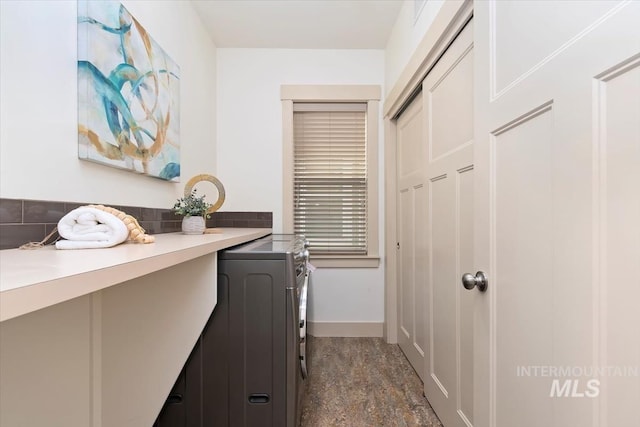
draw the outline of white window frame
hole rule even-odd
[[[294,197],[293,175],[294,153],[293,126],[293,104],[297,102],[358,102],[367,103],[367,218],[367,255],[316,255],[312,257],[312,263],[317,267],[352,268],[375,268],[379,266],[379,256],[378,185],[379,103],[381,95],[381,87],[376,85],[281,85],[281,94],[283,121],[283,229],[284,233],[294,233]]]

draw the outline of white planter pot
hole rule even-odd
[[[206,224],[205,220],[203,216],[187,216],[183,218],[182,225],[182,230],[184,234],[193,235],[203,234],[206,228]]]

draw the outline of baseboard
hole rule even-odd
[[[383,322],[316,322],[308,321],[308,333],[313,336],[318,337],[383,337]]]

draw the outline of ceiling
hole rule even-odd
[[[402,0],[191,0],[217,47],[228,48],[367,49],[384,49],[403,2]]]

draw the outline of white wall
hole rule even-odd
[[[282,232],[282,115],[280,95],[280,86],[284,84],[372,84],[384,86],[384,52],[380,50],[300,50],[278,49],[236,49],[218,48],[218,159],[217,172],[226,189],[226,201],[223,209],[229,211],[273,211],[274,232]],[[309,320],[317,322],[382,322],[384,318],[384,281],[383,266],[375,269],[319,269],[314,277]],[[380,174],[380,224],[384,223],[382,205],[384,169],[381,165]],[[380,164],[383,165],[383,143],[382,120],[380,120]],[[383,239],[381,239],[379,252],[383,254]]]
[[[79,160],[77,156],[76,1],[19,1],[1,0],[0,5],[0,92],[0,197],[88,202],[93,201],[116,205],[142,205],[152,207],[169,207],[182,191],[185,180],[198,173],[213,173],[221,179],[228,192],[223,209],[229,211],[273,211],[275,232],[282,230],[282,137],[279,90],[281,84],[379,84],[388,93],[442,4],[442,0],[429,0],[414,26],[412,1],[406,0],[385,50],[321,50],[217,49],[209,38],[189,2],[123,1],[125,5],[157,41],[181,66],[181,107],[182,183],[175,184]],[[316,275],[311,320],[332,322],[383,321],[383,270],[379,269],[320,270]],[[380,139],[380,207],[383,203],[384,158],[381,120]],[[379,252],[384,255],[382,226]],[[383,209],[379,210],[380,225],[384,222]]]
[[[430,26],[445,0],[426,0],[425,4],[417,20],[414,17],[414,0],[405,0],[388,41],[385,52],[385,71],[386,95],[392,89],[407,63]]]
[[[89,202],[154,207],[171,207],[177,196],[182,193],[186,180],[199,173],[215,173],[216,99],[215,95],[216,49],[201,23],[190,2],[122,1],[130,12],[149,32],[159,44],[181,67],[181,167],[182,183],[173,183],[79,160],[77,154],[77,1],[2,1],[0,5],[0,26],[3,32],[0,41],[0,197],[46,200]]]

